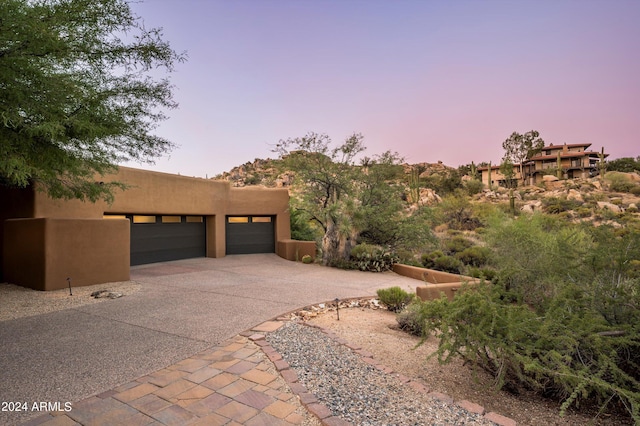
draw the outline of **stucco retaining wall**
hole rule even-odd
[[[303,256],[308,255],[314,260],[316,256],[316,243],[313,241],[303,241],[288,239],[277,241],[276,254],[285,259],[293,261],[301,261]]]
[[[416,287],[416,294],[422,301],[439,299],[444,293],[450,301],[453,298],[458,290],[465,284],[472,286],[479,284],[481,280],[472,277],[424,268],[401,264],[394,264],[393,271],[398,274],[423,281],[425,284]]]
[[[18,283],[23,286],[38,290],[54,290],[68,287],[67,278],[71,278],[71,286],[81,286],[109,282],[129,280],[129,220],[74,219],[31,218],[33,219],[12,219],[4,222],[4,246],[8,248],[3,259],[5,277],[8,282]]]

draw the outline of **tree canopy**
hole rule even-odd
[[[283,169],[295,172],[295,189],[291,201],[297,220],[301,212],[323,230],[322,251],[324,264],[338,264],[348,260],[352,249],[357,243],[364,242],[393,248],[418,244],[430,235],[425,222],[416,215],[410,217],[402,213],[402,194],[404,187],[393,184],[404,171],[400,165],[401,159],[396,153],[386,152],[371,158],[365,157],[356,162],[357,157],[365,151],[362,134],[354,134],[338,145],[334,145],[329,135],[310,133],[303,137],[281,140],[273,150],[281,156]]]
[[[161,29],[146,29],[141,19],[133,14],[126,0],[3,0],[0,4],[0,168],[0,185],[21,188],[34,183],[55,198],[110,199],[114,188],[124,186],[116,182],[100,182],[96,177],[115,171],[118,163],[131,160],[142,162],[150,161],[174,148],[170,141],[152,134],[160,121],[166,119],[165,110],[177,107],[172,95],[172,87],[167,78],[156,78],[158,68],[171,73],[175,64],[185,59],[185,54],[176,53],[162,37]]]
[[[510,137],[503,142],[502,146],[505,151],[502,161],[509,160],[511,163],[519,165],[521,177],[524,181],[525,177],[523,173],[523,163],[537,153],[541,151],[544,146],[544,140],[539,137],[539,132],[534,130],[521,134],[513,132]]]

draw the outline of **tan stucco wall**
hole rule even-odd
[[[441,271],[419,267],[401,264],[393,264],[393,272],[405,276],[426,282],[434,284],[450,283],[454,282],[467,281],[480,281],[475,278],[457,274],[449,273]]]
[[[303,256],[308,255],[315,260],[316,254],[316,243],[313,241],[301,241],[289,239],[279,240],[277,242],[276,254],[285,259],[293,261],[301,261]]]
[[[117,233],[115,239],[103,238],[107,235],[102,231],[112,225],[97,225],[104,222],[122,222],[120,226],[129,225],[128,221],[102,220],[104,214],[198,215],[205,217],[207,228],[207,240],[206,255],[211,258],[225,256],[225,223],[227,215],[269,215],[275,218],[275,241],[290,239],[289,197],[287,189],[270,189],[258,187],[242,188],[232,188],[229,182],[190,177],[121,167],[116,175],[97,178],[104,182],[118,181],[129,185],[125,191],[116,191],[114,202],[110,205],[104,202],[93,203],[76,200],[53,200],[45,193],[29,188],[13,192],[1,191],[0,220],[16,218],[80,219],[95,219],[96,223],[89,226],[85,222],[75,230],[67,229],[78,239],[70,240],[63,235],[64,222],[47,222],[47,240],[39,240],[32,236],[21,243],[17,242],[18,236],[11,234],[10,245],[0,232],[1,251],[3,255],[1,277],[8,281],[16,277],[23,277],[13,282],[23,285],[21,281],[29,282],[28,286],[45,287],[52,285],[49,277],[58,273],[63,274],[59,269],[49,270],[48,261],[57,259],[70,242],[77,246],[92,244],[104,253],[99,258],[111,256],[111,251],[120,255],[126,251],[127,263],[127,275],[129,270],[129,229],[126,235],[126,244],[122,245],[124,235]],[[116,260],[112,259],[105,263],[92,263],[94,279],[84,278],[83,269],[74,271],[76,285],[94,280],[91,284],[101,282],[104,268]],[[39,272],[40,278],[36,279],[36,272],[17,272],[35,253],[28,254],[30,250],[46,259],[35,263],[45,270]],[[12,232],[28,232],[43,236],[34,229],[36,221],[28,224],[10,225]],[[32,284],[39,280],[48,284]],[[54,238],[50,240],[50,231]],[[5,273],[7,267],[12,270]]]
[[[275,232],[275,241],[291,239],[290,226],[289,199],[288,190],[284,189],[253,187],[245,187],[243,188],[233,188],[229,194],[229,206],[226,214],[231,215],[276,215]]]
[[[68,287],[67,278],[71,278],[71,286],[81,286],[106,282],[129,280],[129,220],[72,219],[34,218],[36,219],[13,219],[5,222],[5,244],[8,249],[4,259],[6,280],[38,290],[53,290]]]
[[[472,287],[477,285],[482,281],[472,277],[424,268],[401,264],[394,264],[393,269],[395,273],[415,279],[423,281],[426,285],[420,285],[416,287],[416,295],[423,301],[438,299],[443,293],[450,301],[455,295],[465,284]]]

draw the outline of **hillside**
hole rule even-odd
[[[576,221],[592,221],[596,224],[607,223],[620,228],[625,221],[636,219],[640,221],[638,210],[640,203],[640,174],[611,172],[606,179],[599,178],[559,180],[552,176],[548,176],[543,185],[519,187],[512,191],[516,208],[522,212],[542,211],[553,214],[560,214]],[[405,186],[409,208],[421,205],[433,205],[438,203],[456,187],[462,190],[468,189],[468,183],[472,178],[462,173],[465,169],[450,167],[440,162],[436,163],[423,162],[415,164],[403,164],[403,174],[398,177],[396,184]],[[214,177],[232,182],[233,186],[240,187],[255,185],[285,188],[291,187],[294,179],[294,173],[290,171],[281,171],[278,165],[278,160],[268,159],[255,159]],[[473,191],[466,191],[470,201],[477,203],[508,204],[510,200],[510,191],[506,188],[494,187],[490,190],[486,185],[474,195]],[[418,170],[420,184],[418,200],[411,200],[409,182],[411,170]],[[454,182],[447,187],[443,185],[442,180],[447,177]],[[626,220],[616,220],[617,216],[625,214]],[[626,185],[621,185],[619,181],[626,181]]]

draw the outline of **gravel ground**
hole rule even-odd
[[[361,360],[360,356],[345,346],[339,344],[318,329],[292,321],[287,323],[277,331],[268,334],[266,339],[282,356],[297,374],[301,383],[337,416],[357,425],[416,425],[420,424],[439,425],[492,425],[492,423],[455,405],[435,400],[405,385],[392,375],[383,372]]]
[[[64,309],[75,308],[89,304],[101,303],[110,299],[107,298],[95,298],[90,295],[94,292],[104,290],[116,292],[124,296],[132,294],[140,290],[141,285],[133,281],[115,282],[105,284],[100,284],[89,286],[73,287],[70,296],[69,289],[63,289],[51,291],[39,291],[7,283],[0,283],[0,321],[4,321],[14,319],[33,316],[52,312],[56,312]]]

